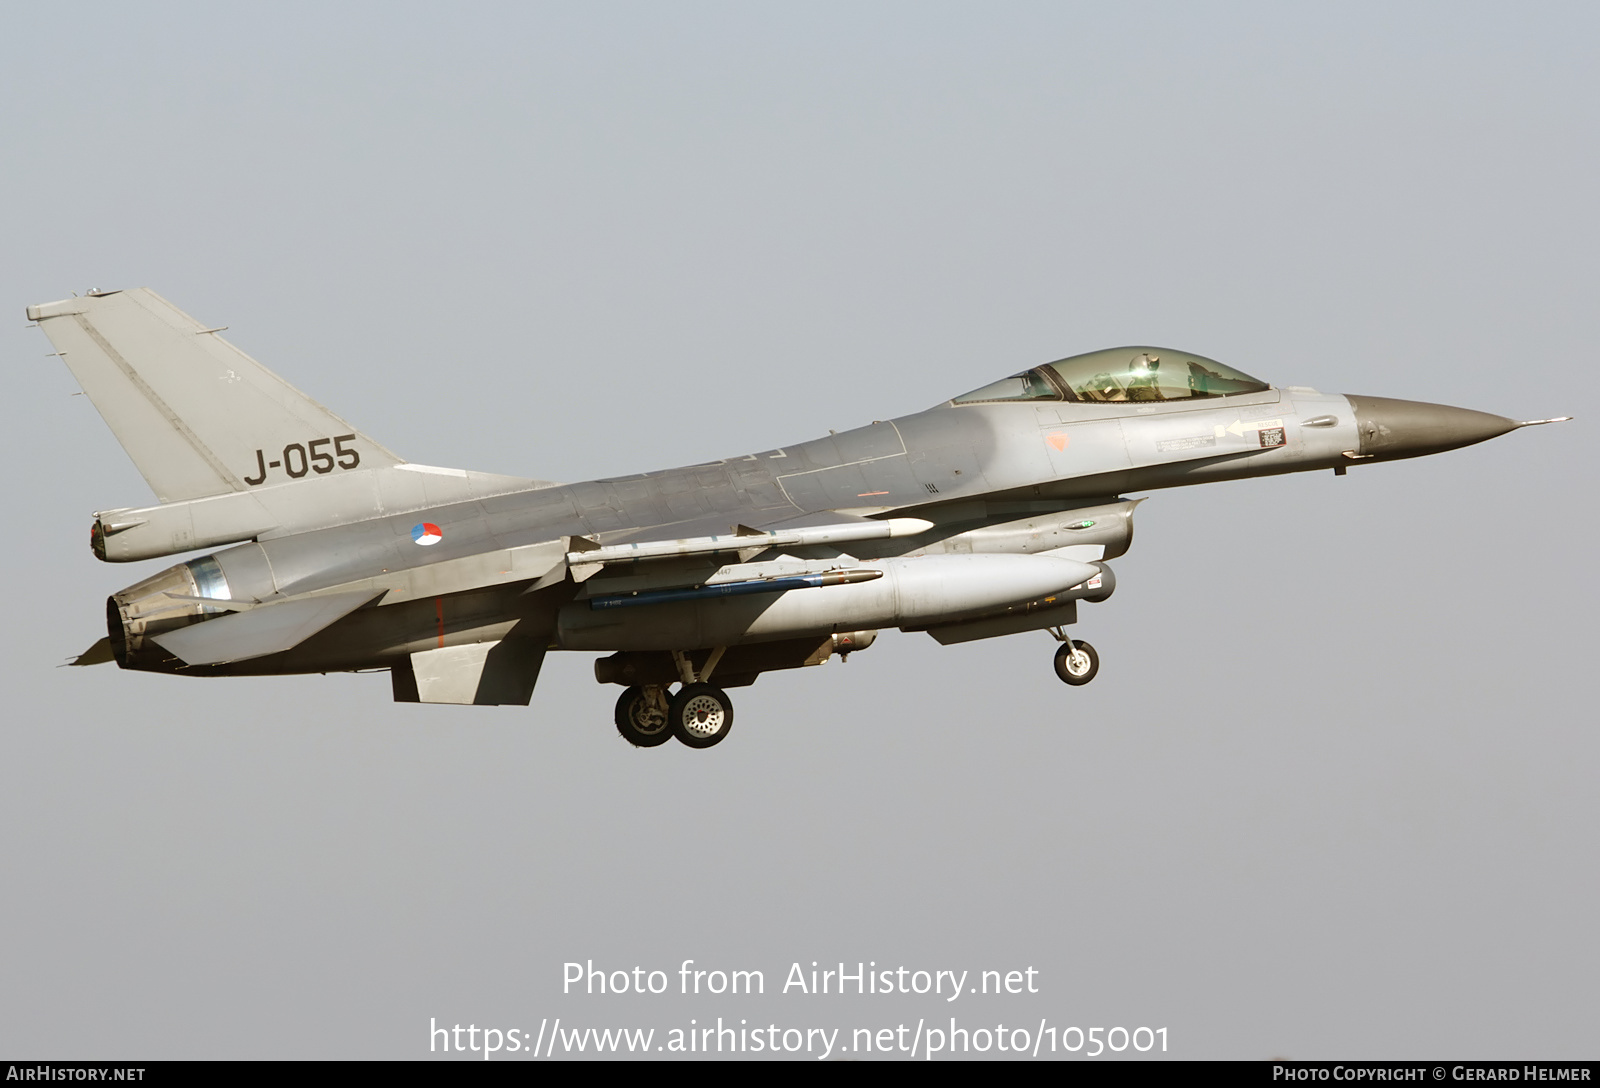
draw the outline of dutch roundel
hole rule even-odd
[[[414,542],[419,545],[428,546],[438,543],[442,538],[442,531],[438,525],[428,522],[424,522],[416,525],[412,528],[411,533]]]

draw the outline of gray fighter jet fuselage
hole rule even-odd
[[[761,672],[821,663],[869,646],[880,628],[927,632],[943,644],[1042,630],[1057,638],[1056,675],[1071,685],[1094,679],[1099,655],[1067,634],[1081,601],[1104,601],[1116,584],[1107,563],[1129,548],[1134,505],[1123,493],[1412,457],[1476,443],[1532,423],[1441,405],[1275,387],[1194,353],[1144,346],[1102,350],[1036,367],[920,412],[798,444],[682,468],[568,485],[408,464],[146,289],[100,293],[29,308],[158,496],[157,505],[99,512],[90,535],[97,557],[116,563],[221,548],[162,571],[109,598],[108,635],[78,663],[115,659],[121,667],[202,676],[389,669],[396,701],[527,705],[548,649],[610,652],[596,663],[597,680],[623,686],[614,721],[629,742],[649,747],[674,737],[695,748],[720,743],[733,724],[726,688],[752,683]]]

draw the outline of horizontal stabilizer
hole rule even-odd
[[[290,649],[381,595],[382,591],[363,590],[291,600],[265,605],[154,636],[154,641],[189,665],[211,665],[260,657]]]

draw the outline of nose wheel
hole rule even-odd
[[[1079,686],[1089,683],[1097,674],[1099,667],[1098,653],[1088,642],[1064,639],[1054,656],[1054,665],[1057,676],[1068,685]]]

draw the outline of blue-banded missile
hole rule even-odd
[[[778,593],[796,589],[844,585],[875,580],[883,577],[884,571],[876,569],[854,569],[849,570],[704,585],[696,587],[642,592],[634,594],[595,597],[589,601],[591,611],[763,593]]]

